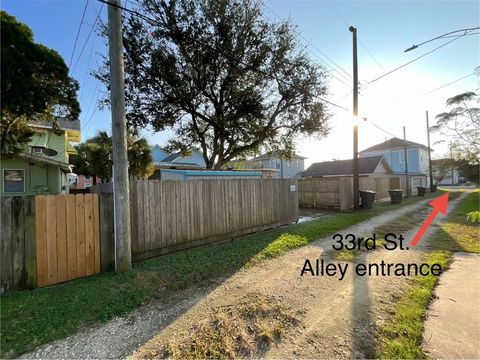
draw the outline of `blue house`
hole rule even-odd
[[[418,186],[427,186],[429,173],[428,160],[428,154],[429,148],[422,144],[406,140],[407,150],[408,175],[411,182],[410,186],[413,190]],[[372,146],[358,153],[361,158],[376,156],[382,155],[388,164],[394,173],[400,175],[405,173],[405,163],[404,140],[397,138],[392,138],[382,143]]]
[[[265,169],[276,170],[276,177],[281,178],[296,178],[300,177],[303,171],[305,170],[304,161],[306,158],[296,154],[293,154],[291,158],[287,159],[279,153],[275,152],[269,152],[246,161],[246,166],[251,169]]]

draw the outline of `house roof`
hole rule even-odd
[[[180,153],[175,153],[168,156],[162,160],[160,161],[164,162],[168,162],[166,163],[172,162],[176,159],[182,156],[183,155],[179,152]]]
[[[353,162],[352,158],[347,160],[341,160],[324,162],[314,163],[306,170],[302,173],[302,177],[317,177],[328,176],[353,175]],[[381,162],[388,172],[391,172],[391,168],[382,156],[373,156],[371,157],[359,158],[359,174],[372,174]]]
[[[283,157],[277,153],[279,152],[273,151],[263,154],[258,156],[247,161],[261,161],[270,159],[276,157]],[[307,159],[306,158],[297,154],[293,154],[292,157],[292,158],[305,159]]]
[[[68,120],[64,118],[56,118],[55,120],[60,128],[66,131],[69,141],[76,142],[81,142],[81,128],[79,119],[73,120]],[[29,120],[28,125],[34,128],[53,129],[53,122],[42,121],[34,120]]]
[[[404,147],[404,141],[405,140],[394,137],[382,143],[373,146],[363,150],[359,153],[378,151],[394,149],[399,149]],[[428,150],[428,147],[422,144],[406,140],[406,144],[407,142],[407,147],[419,147]]]
[[[20,157],[28,161],[31,161],[37,163],[44,163],[56,166],[58,166],[63,170],[67,172],[72,172],[72,166],[70,165],[57,160],[43,157],[34,155],[35,154],[24,153],[20,153],[19,156]]]

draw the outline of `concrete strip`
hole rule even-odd
[[[424,350],[434,358],[441,359],[480,359],[480,254],[464,253],[454,253],[454,260],[448,271],[441,275],[439,283],[435,291],[436,299],[431,305],[427,313],[427,320],[425,321],[424,338],[422,346]]]

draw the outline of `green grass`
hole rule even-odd
[[[427,357],[421,348],[424,316],[432,297],[438,277],[431,275],[427,276],[418,276],[414,278],[410,287],[402,296],[395,306],[393,319],[385,326],[379,329],[379,346],[376,357],[383,359],[401,358],[406,359],[422,359]],[[467,196],[457,208],[448,216],[447,220],[442,226],[424,260],[427,264],[439,263],[445,271],[449,265],[454,251],[472,251],[479,252],[478,226],[467,222],[466,214],[477,209],[479,205],[479,193],[478,191]],[[470,238],[471,233],[477,234],[474,242]]]
[[[1,357],[14,357],[31,350],[37,346],[73,334],[83,327],[106,321],[116,316],[124,315],[140,305],[158,297],[165,297],[165,292],[188,287],[210,279],[228,276],[245,266],[250,266],[260,261],[278,256],[291,249],[306,245],[316,239],[327,236],[347,227],[389,210],[424,199],[417,196],[404,200],[403,205],[380,204],[369,210],[360,211],[353,213],[339,213],[310,222],[263,232],[243,237],[233,242],[190,250],[149,260],[136,264],[131,272],[122,274],[104,273],[40,289],[9,292],[1,298],[0,318],[1,322]],[[427,194],[427,197],[439,196],[437,194]]]

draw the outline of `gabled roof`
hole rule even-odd
[[[341,160],[324,162],[314,163],[306,170],[303,172],[302,177],[319,177],[328,176],[353,175],[353,159],[349,159],[347,160]],[[387,171],[388,172],[392,172],[391,168],[382,156],[373,156],[371,157],[359,158],[359,174],[372,174],[381,162]]]
[[[373,146],[363,150],[359,153],[387,150],[394,149],[403,149],[404,147],[404,140],[402,139],[396,138],[394,137],[382,143]],[[424,149],[428,150],[428,147],[422,144],[406,140],[406,144],[407,142],[407,147],[411,148],[414,147],[424,148]]]
[[[281,158],[284,156],[281,156],[278,152],[274,151],[271,151],[248,160],[249,161],[259,161],[268,160],[272,158]],[[303,159],[307,159],[304,157],[293,153],[292,158]]]

